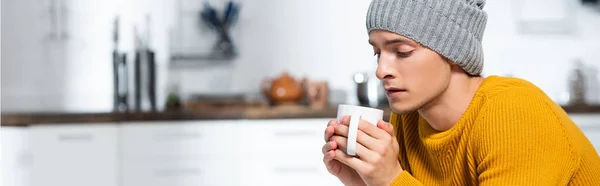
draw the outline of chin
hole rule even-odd
[[[390,101],[390,108],[394,113],[401,114],[405,114],[413,112],[419,109],[419,108],[418,104],[413,104],[405,102],[397,101]]]

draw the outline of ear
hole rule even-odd
[[[455,62],[443,56],[442,56],[447,63],[453,68],[455,68],[455,66],[460,68],[460,66]]]
[[[450,60],[448,60],[448,63],[450,67],[450,70],[455,73],[463,73],[468,74],[467,72],[463,70],[461,66],[455,62]]]
[[[448,63],[452,66],[459,65],[457,63],[445,57],[444,58],[447,63]]]
[[[452,62],[454,63],[449,64],[451,65],[451,70],[454,72],[459,72],[468,73],[462,69],[462,67],[456,63]]]

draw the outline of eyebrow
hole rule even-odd
[[[408,42],[407,40],[399,38],[395,38],[397,39],[387,40],[384,42],[384,46],[387,45],[393,44],[397,43]],[[368,40],[369,44],[374,45],[374,42],[370,40],[369,41]]]

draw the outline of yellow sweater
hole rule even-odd
[[[489,76],[481,85],[463,116],[451,129],[442,132],[436,131],[416,112],[402,115],[392,113],[390,120],[397,130],[396,133],[400,146],[399,160],[404,170],[391,185],[397,186],[412,185],[568,185],[593,185],[600,186],[600,159],[596,150],[578,127],[561,108],[534,85],[522,79],[493,76]]]

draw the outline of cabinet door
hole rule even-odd
[[[243,169],[241,173],[240,185],[249,186],[277,186],[281,185],[292,186],[297,186],[328,185],[332,186],[343,185],[335,176],[329,174],[325,166],[320,158],[314,159],[315,158],[290,157],[281,154],[279,158],[269,158],[271,157],[259,158],[260,157],[245,159],[242,163]]]
[[[600,114],[574,114],[570,115],[570,116],[574,123],[575,122],[594,146],[597,152],[600,154]]]
[[[0,161],[1,174],[0,177],[0,185],[5,186],[29,186],[29,171],[30,161],[28,141],[27,128],[23,127],[3,127],[0,131],[1,152]]]
[[[600,123],[598,123],[598,127],[593,128],[589,128],[583,129],[586,136],[594,146],[594,147],[599,154],[600,154]]]
[[[218,156],[214,155],[165,155],[161,156],[154,156],[142,157],[135,159],[127,159],[123,161],[123,186],[238,186],[240,174],[240,158],[235,156],[225,155]]]
[[[264,157],[277,157],[283,154],[286,156],[313,157],[322,157],[321,148],[325,143],[323,137],[329,119],[276,119],[272,120],[246,120],[240,131],[243,131],[240,137],[244,139],[243,151],[253,156]]]
[[[61,47],[65,62],[68,68],[66,82],[67,89],[66,96],[67,102],[65,109],[74,111],[83,110],[105,110],[112,107],[112,92],[113,86],[112,75],[113,71],[112,67],[112,51],[114,47],[113,40],[114,20],[116,16],[126,14],[127,10],[120,6],[119,0],[104,0],[100,1],[92,0],[57,0],[61,11],[58,17],[61,22],[60,27],[57,31],[61,42],[57,44]],[[125,32],[122,30],[119,38],[122,42],[129,38],[123,36],[128,36],[133,32]],[[122,18],[120,27],[125,28],[130,25],[124,24]],[[91,84],[95,86],[88,86]]]
[[[223,120],[219,121],[201,121],[179,122],[152,122],[122,123],[122,150],[124,158],[149,157],[167,155],[211,155],[234,154],[239,152],[236,144],[240,142],[237,138],[236,129],[238,121],[232,120]]]
[[[242,161],[241,168],[241,185],[258,186],[264,186],[287,185],[293,186],[314,185],[341,185],[338,179],[328,173],[322,161],[321,147],[325,144],[323,137],[325,128],[330,119],[275,119],[271,120],[245,120],[242,126],[240,124],[240,131],[243,131],[240,138],[244,139],[240,144],[241,149],[246,156]]]
[[[35,111],[39,110],[50,111],[56,111],[62,107],[63,101],[61,96],[65,90],[64,86],[66,67],[64,61],[56,51],[55,39],[53,38],[52,34],[56,25],[56,17],[50,5],[58,0],[2,0],[2,15],[1,19],[2,29],[2,78],[11,83],[3,83],[2,88],[3,111]]]
[[[233,186],[238,185],[240,172],[239,162],[243,157],[239,150],[239,146],[244,145],[244,141],[240,139],[237,127],[241,125],[238,120],[220,120],[218,121],[188,121],[166,122],[149,122],[123,123],[121,132],[122,138],[122,158],[123,186],[130,186],[181,186],[204,185]]]
[[[116,124],[98,124],[94,125],[90,124],[83,125],[65,124],[63,125],[44,125],[34,126],[30,128],[30,140],[33,162],[31,177],[32,186],[45,186],[49,185],[72,186],[79,186],[83,185],[92,186],[117,186],[119,173],[118,164],[118,130]]]

